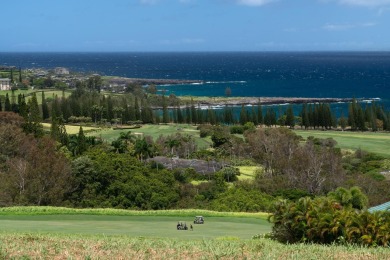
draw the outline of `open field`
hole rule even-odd
[[[342,149],[349,149],[356,150],[360,148],[366,151],[376,153],[386,157],[390,157],[390,134],[388,133],[359,132],[324,131],[304,130],[294,130],[295,133],[305,138],[312,136],[318,138],[333,138],[338,144],[336,145]]]

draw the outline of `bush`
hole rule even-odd
[[[243,134],[245,129],[244,130],[244,126],[238,125],[234,125],[230,127],[230,133],[233,134]]]
[[[269,220],[274,224],[272,233],[272,237],[280,242],[287,243],[305,242],[326,244],[339,243],[357,244],[367,246],[383,246],[388,247],[390,242],[390,212],[381,212],[371,213],[367,211],[359,211],[350,207],[344,207],[334,199],[329,197],[321,197],[313,199],[307,197],[299,199],[296,203],[283,200],[276,203],[274,213],[270,216]]]

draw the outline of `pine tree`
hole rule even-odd
[[[134,102],[134,107],[135,119],[137,120],[141,120],[141,115],[139,106],[138,99],[136,96]]]
[[[309,117],[307,109],[307,105],[305,104],[303,104],[301,114],[301,127],[303,127],[304,126],[306,130],[310,125],[309,118]]]
[[[169,115],[168,114],[167,103],[165,97],[165,95],[162,95],[162,109],[163,117],[162,122],[166,124],[166,122],[167,124],[169,120],[168,119]]]
[[[259,101],[257,108],[257,115],[258,119],[257,117],[258,124],[262,125],[263,123],[263,115],[261,103]]]
[[[43,90],[42,92],[42,116],[43,120],[45,120],[49,118],[49,110],[47,102],[45,98],[45,95]]]
[[[294,128],[295,124],[295,119],[293,111],[292,105],[289,105],[286,111],[286,120],[285,125],[291,127],[289,128]]]
[[[191,115],[192,123],[196,125],[198,122],[197,114],[193,99],[192,97],[191,99]]]
[[[189,104],[187,102],[186,104],[185,115],[186,123],[188,124],[192,123],[191,113]]]
[[[356,99],[353,99],[351,103],[349,104],[348,115],[348,123],[351,127],[352,130],[356,130],[358,126],[357,127],[359,119],[358,116],[358,105]]]
[[[181,124],[185,121],[184,120],[180,106],[178,106],[177,109],[177,119],[179,124]]]
[[[244,105],[241,105],[240,116],[240,117],[239,121],[241,125],[243,125],[248,121],[247,116],[247,115]]]

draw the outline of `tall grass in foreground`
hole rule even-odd
[[[296,244],[290,245],[284,245],[274,241],[263,239],[245,241],[230,239],[185,241],[177,239],[147,239],[141,238],[92,236],[64,235],[58,235],[8,234],[0,233],[0,259],[7,259],[349,259],[390,259],[390,250],[383,248],[367,248],[355,246],[339,246],[333,245],[329,246]]]
[[[245,217],[266,219],[268,217],[268,213],[259,212],[259,213],[231,212],[220,212],[205,210],[190,209],[170,210],[150,210],[144,211],[130,210],[106,208],[102,209],[80,209],[60,207],[42,206],[43,207],[31,206],[23,206],[21,207],[8,207],[0,208],[0,215],[53,215],[57,214],[90,215],[104,215],[127,216],[172,216],[193,217],[197,215],[201,215],[207,217]]]

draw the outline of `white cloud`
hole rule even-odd
[[[237,3],[242,5],[253,6],[262,6],[268,4],[272,2],[279,1],[277,0],[237,0]]]
[[[371,7],[377,7],[390,5],[390,0],[337,0],[342,4],[353,5]]]
[[[352,29],[359,28],[371,27],[376,25],[376,23],[370,22],[366,23],[352,24],[347,23],[341,24],[336,24],[328,23],[321,28],[328,31],[344,31]]]

